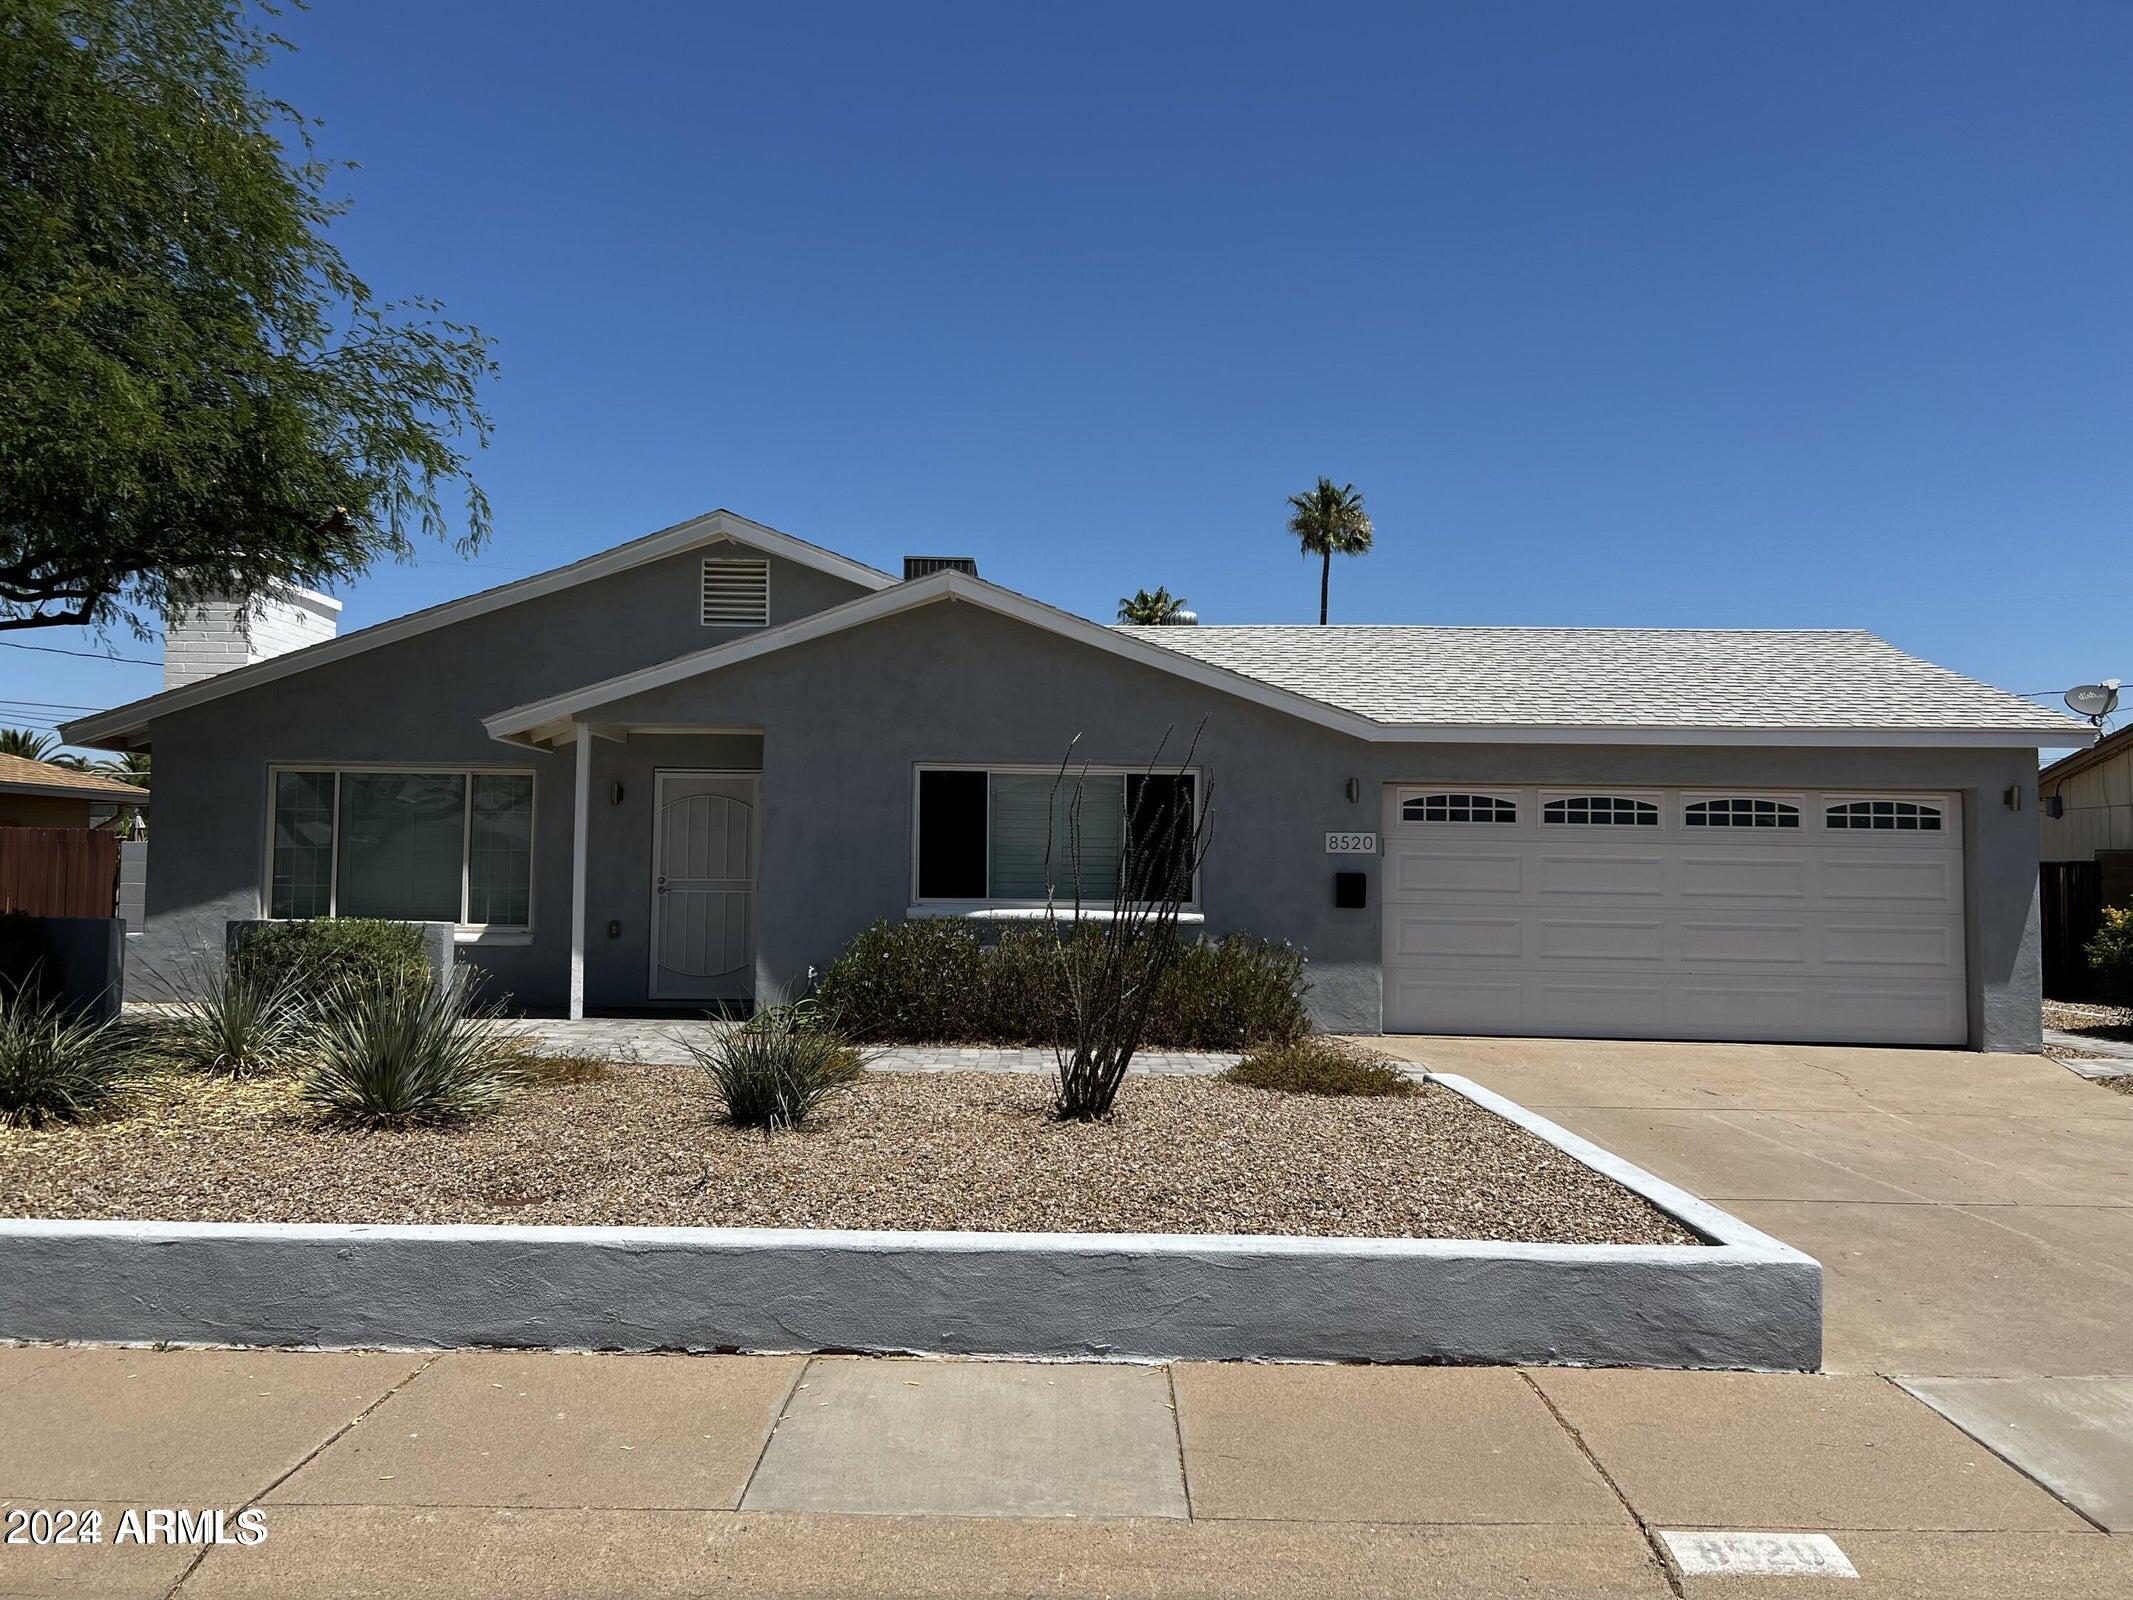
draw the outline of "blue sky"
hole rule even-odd
[[[497,440],[479,468],[498,511],[495,542],[469,565],[438,549],[347,592],[347,628],[580,556],[720,504],[886,567],[908,552],[976,554],[986,576],[1102,619],[1139,584],[1183,591],[1208,622],[1312,620],[1317,580],[1284,531],[1284,499],[1323,472],[1366,491],[1380,547],[1334,570],[1336,621],[1860,627],[2020,693],[2133,672],[2132,502],[2133,7],[2114,3],[1398,6],[620,6],[323,0],[283,28],[302,48],[268,82],[325,125],[324,151],[360,161],[340,242],[381,294],[432,293],[498,339]],[[6,695],[106,705],[156,687],[154,669],[5,650]],[[90,641],[53,631],[14,640],[75,649]]]

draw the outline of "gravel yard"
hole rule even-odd
[[[1696,1243],[1697,1239],[1640,1199],[1451,1092],[1433,1087],[1409,1099],[1332,1099],[1261,1092],[1206,1078],[1139,1078],[1128,1083],[1112,1123],[1062,1126],[1046,1116],[1047,1080],[1006,1074],[869,1074],[802,1132],[767,1136],[725,1128],[696,1069],[632,1064],[536,1085],[498,1116],[456,1129],[382,1133],[327,1131],[295,1105],[285,1081],[232,1083],[171,1074],[146,1081],[124,1114],[95,1126],[0,1131],[0,1215],[246,1221],[772,1226],[841,1228],[1262,1233],[1617,1243]]]

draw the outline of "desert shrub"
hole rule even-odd
[[[306,1038],[308,1024],[303,1004],[303,990],[297,970],[261,961],[226,962],[203,953],[195,957],[191,977],[153,1039],[157,1053],[180,1066],[213,1074],[239,1076],[275,1070],[289,1062]]]
[[[850,1038],[881,1043],[957,1043],[1049,1048],[1064,1025],[1064,965],[1094,958],[1093,944],[1071,939],[1060,945],[1041,927],[1010,927],[988,948],[972,924],[946,919],[877,924],[858,937],[818,979],[817,997]],[[1304,956],[1293,947],[1235,933],[1215,940],[1181,940],[1174,962],[1161,974],[1142,1043],[1151,1048],[1226,1050],[1300,1037],[1306,1032]]]
[[[1320,1036],[1307,1037],[1255,1049],[1224,1075],[1228,1081],[1257,1089],[1285,1093],[1327,1096],[1408,1096],[1416,1092],[1416,1085],[1390,1060],[1352,1044]]]
[[[232,965],[252,972],[285,975],[301,994],[351,983],[376,986],[403,978],[431,977],[420,927],[412,924],[368,918],[318,918],[306,920],[263,922],[247,926],[230,958]]]
[[[1303,1001],[1306,988],[1304,954],[1290,945],[1234,933],[1219,939],[1185,942],[1159,984],[1150,1027],[1150,1042],[1178,1048],[1228,1050],[1301,1039],[1309,1032],[1309,1021]]]
[[[441,985],[424,969],[419,974],[403,970],[368,981],[344,981],[323,991],[313,1002],[315,1032],[308,1061],[299,1076],[298,1097],[337,1120],[368,1126],[432,1124],[459,1121],[494,1110],[512,1095],[523,1080],[523,1042],[496,1025],[496,1012],[472,1004],[470,976],[459,968]]]
[[[898,924],[879,922],[860,934],[818,979],[815,997],[852,1037],[886,1043],[918,1043],[975,1038],[985,1012],[980,940],[974,927],[955,920],[916,920]]]
[[[2133,908],[2104,908],[2100,929],[2083,946],[2089,966],[2096,977],[2099,990],[2107,1000],[2119,1005],[2133,1005]]]
[[[41,996],[30,984],[0,987],[0,1125],[36,1127],[51,1121],[76,1121],[108,1106],[122,1091],[134,1065],[127,1037],[114,1023],[90,1020],[69,1010],[56,996]]]
[[[863,1060],[843,1035],[827,1023],[820,1011],[807,1006],[778,1005],[765,1008],[746,1024],[728,1030],[708,1044],[685,1040],[685,1047],[707,1075],[729,1122],[737,1126],[774,1130],[801,1126],[830,1096],[852,1083],[863,1071]]]

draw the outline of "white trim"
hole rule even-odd
[[[343,773],[439,774],[464,776],[460,914],[464,918],[470,906],[471,799],[474,780],[481,777],[523,777],[530,784],[528,910],[525,924],[453,923],[456,944],[503,945],[532,942],[537,920],[538,872],[532,869],[538,854],[540,777],[532,767],[447,762],[335,761],[272,760],[265,764],[262,809],[261,871],[258,886],[258,916],[263,920],[311,920],[306,918],[276,918],[271,905],[278,775],[287,772],[332,774],[333,781],[333,822],[330,841],[328,918],[338,916],[338,868],[343,814],[341,780]]]
[[[663,797],[666,780],[672,777],[701,777],[747,780],[751,786],[750,860],[754,875],[750,904],[750,965],[752,970],[760,961],[761,859],[763,815],[761,770],[690,767],[655,767],[649,856],[646,1000],[656,1003],[717,1003],[717,997],[665,996],[658,993],[659,949],[658,886],[660,878],[660,831],[665,803]],[[751,970],[748,980],[749,999],[755,995],[755,971]]]
[[[570,722],[597,708],[936,602],[966,602],[1106,652],[1372,743],[1683,745],[1801,747],[2053,747],[2080,740],[2079,733],[2021,729],[1754,728],[1576,725],[1464,725],[1383,723],[1143,640],[1137,630],[1108,628],[963,573],[946,569],[736,640],[493,714],[482,721],[491,738],[538,747],[561,742]]]
[[[155,718],[202,704],[218,698],[530,600],[559,592],[713,543],[732,542],[836,576],[872,591],[897,585],[893,576],[721,508],[573,563],[363,629],[64,724],[59,732],[66,744],[121,749],[110,741],[134,738]]]
[[[585,988],[585,925],[587,905],[587,871],[590,783],[593,743],[581,724],[576,741],[573,799],[572,866],[572,914],[570,938],[568,1016],[572,1022],[583,1019]]]

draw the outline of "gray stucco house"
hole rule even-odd
[[[219,943],[228,918],[369,914],[456,924],[460,953],[528,1010],[695,1009],[796,986],[876,918],[1040,916],[1049,775],[1072,739],[1093,767],[1084,809],[1086,872],[1101,878],[1105,814],[1125,818],[1135,769],[1206,719],[1185,796],[1214,807],[1216,834],[1189,916],[1210,934],[1239,929],[1294,942],[1309,954],[1314,1016],[1338,1030],[1918,1043],[2023,1050],[2038,1045],[2037,748],[2087,744],[2089,726],[1912,657],[1863,632],[1411,627],[1109,627],[983,581],[968,562],[915,561],[902,579],[720,510],[559,569],[231,670],[68,725],[72,744],[154,751],[157,814],[139,966]]]

